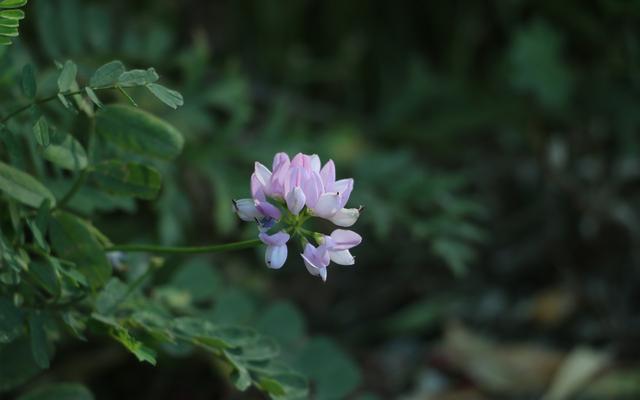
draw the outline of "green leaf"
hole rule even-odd
[[[145,330],[146,332],[157,340],[167,343],[176,343],[173,331],[172,330],[172,320],[170,317],[166,317],[154,311],[146,310],[136,311],[131,317],[130,322],[134,325],[136,325]]]
[[[0,392],[10,390],[22,384],[37,374],[41,370],[36,364],[32,356],[30,341],[28,337],[24,336],[8,344],[4,345],[0,344],[0,380]]]
[[[116,278],[111,278],[105,286],[100,292],[96,300],[95,307],[96,310],[99,314],[107,316],[114,312],[117,307],[126,297],[128,293],[128,286],[118,279]]]
[[[17,27],[12,27],[4,26],[0,25],[0,36],[12,37],[16,37],[19,35]]]
[[[257,361],[268,360],[276,357],[280,354],[280,349],[277,343],[271,338],[264,336],[258,335],[255,340],[252,341],[234,349],[227,350],[228,353],[233,355],[236,359],[248,361]]]
[[[22,10],[16,9],[14,10],[4,10],[0,11],[0,17],[3,18],[16,20],[20,20],[24,19],[25,15],[25,14]]]
[[[21,7],[27,4],[27,0],[3,0],[1,1],[0,2],[0,8],[14,8]]]
[[[111,275],[112,269],[103,251],[102,247],[98,242],[87,223],[72,215],[64,212],[59,212],[52,216],[50,223],[50,234],[53,247],[61,258],[74,262],[78,271],[87,278],[88,283],[92,288],[96,289],[105,284]]]
[[[101,108],[104,106],[103,104],[97,96],[95,92],[91,87],[87,86],[86,88],[85,86],[85,91],[90,99],[97,107]]]
[[[236,288],[232,288],[224,291],[218,296],[215,307],[210,315],[211,320],[218,323],[233,324],[243,324],[251,320],[256,310],[256,306],[254,301],[246,292]]]
[[[148,90],[157,98],[165,104],[171,108],[176,109],[184,104],[183,98],[181,94],[174,90],[169,89],[161,85],[153,83],[147,85]]]
[[[533,94],[541,104],[551,109],[558,109],[566,105],[570,98],[573,87],[572,71],[563,59],[563,39],[555,28],[542,20],[532,20],[534,21],[519,29],[513,36],[513,42],[507,53],[510,70],[509,79],[514,88],[522,92]]]
[[[71,170],[82,170],[86,168],[88,164],[88,160],[87,155],[82,145],[70,135],[66,134],[61,142],[57,144],[51,144],[42,150],[42,157],[64,169]]]
[[[50,138],[48,122],[44,116],[40,116],[40,118],[36,122],[33,127],[33,132],[35,137],[36,143],[41,146],[45,147],[49,146],[50,142]]]
[[[93,400],[95,396],[84,386],[79,384],[61,383],[53,384],[35,389],[19,397],[18,400]]]
[[[53,296],[56,296],[60,294],[60,284],[55,270],[51,264],[37,261],[32,261],[29,265],[29,273],[37,284]]]
[[[267,378],[262,377],[259,381],[261,386],[267,381],[267,387],[262,387],[268,390],[274,400],[284,400],[305,399],[309,398],[309,387],[307,379],[303,376],[297,373],[289,372],[277,372],[272,374],[269,374]],[[280,387],[285,393],[280,394]],[[271,391],[276,388],[276,391]]]
[[[10,27],[17,28],[19,25],[19,20],[11,19],[4,18],[0,16],[0,26],[6,27]]]
[[[117,340],[135,356],[141,362],[147,362],[155,366],[156,364],[156,352],[152,349],[148,347],[143,343],[135,338],[124,328],[121,327],[112,331],[112,336]]]
[[[307,345],[297,359],[296,366],[310,378],[315,383],[316,395],[314,398],[321,399],[327,399],[346,398],[358,385],[361,379],[361,375],[357,366],[334,342],[327,338],[314,338]]]
[[[153,83],[159,79],[159,77],[154,68],[150,68],[146,70],[138,69],[127,71],[121,74],[118,80],[118,85],[125,87],[141,86]]]
[[[270,394],[277,396],[281,396],[286,394],[285,388],[276,380],[271,378],[261,378],[258,383],[259,387],[264,391]]]
[[[39,207],[43,201],[48,200],[52,206],[56,203],[54,196],[44,185],[31,176],[4,163],[0,162],[0,191],[4,192],[11,197],[20,202],[35,208]]]
[[[143,199],[150,200],[156,198],[161,187],[161,176],[159,172],[153,168],[145,165],[131,162],[127,163],[115,160],[111,160],[99,164],[95,168],[93,176],[98,186],[103,190],[111,194],[123,196],[132,196]]]
[[[172,278],[169,284],[172,288],[179,289],[188,295],[193,302],[201,302],[213,300],[221,284],[221,280],[212,266],[210,260],[206,258],[194,258],[181,266]]]
[[[283,344],[290,344],[303,337],[305,333],[304,318],[300,311],[292,304],[288,302],[276,302],[262,313],[256,324],[256,328],[261,332],[277,339]]]
[[[37,86],[35,74],[33,66],[31,64],[27,64],[22,68],[21,81],[21,88],[23,93],[26,97],[31,99],[35,98],[37,91]]]
[[[174,329],[179,333],[186,337],[194,344],[196,344],[208,350],[217,350],[226,348],[231,346],[219,335],[219,328],[210,322],[202,319],[191,317],[182,317],[174,320]]]
[[[35,220],[27,219],[26,222],[30,230],[36,244],[44,251],[48,251],[48,245],[45,236],[46,233],[40,230],[39,226],[36,224]],[[47,202],[43,202],[43,206],[44,204]]]
[[[184,141],[182,134],[166,122],[144,111],[132,107],[121,105],[114,105],[105,107],[96,113],[96,132],[109,141],[124,149],[138,154],[151,156],[170,160],[180,154]]]
[[[87,341],[82,332],[86,329],[86,325],[83,319],[81,314],[71,311],[66,312],[62,313],[62,319],[69,330],[75,337],[83,341]]]
[[[230,360],[235,368],[230,377],[231,381],[238,390],[243,391],[247,390],[251,385],[252,382],[251,377],[248,371],[245,367],[240,364],[236,364]]]
[[[64,65],[60,73],[58,80],[58,87],[60,92],[67,92],[71,90],[74,83],[75,83],[77,72],[77,66],[71,60],[67,60]]]
[[[12,300],[5,298],[0,298],[0,344],[12,342],[15,339],[22,335],[23,331],[23,318],[21,310],[17,308]]]
[[[43,369],[49,368],[50,360],[49,362],[48,344],[46,334],[44,327],[44,319],[41,313],[33,313],[28,316],[29,329],[31,344],[32,354],[35,361],[38,366]]]
[[[467,266],[475,257],[475,253],[472,247],[461,241],[445,237],[441,237],[432,241],[431,247],[433,252],[444,260],[456,275],[461,276],[467,272]]]
[[[119,77],[125,72],[125,68],[122,62],[117,60],[114,60],[98,68],[90,79],[90,85],[92,88],[96,88],[114,85],[118,82]]]

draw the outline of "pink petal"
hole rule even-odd
[[[277,220],[281,218],[281,213],[279,209],[266,201],[264,201],[256,200],[256,206],[259,211],[263,214]]]
[[[264,186],[260,183],[258,178],[254,172],[251,176],[251,189],[252,197],[257,200],[265,201],[265,199]]]
[[[291,167],[295,167],[304,168],[304,154],[300,153],[297,153],[291,161]]]
[[[303,180],[301,188],[304,192],[306,197],[307,205],[312,208],[316,205],[320,196],[324,191],[320,175],[316,172],[312,172]]]
[[[278,167],[284,164],[289,164],[290,162],[289,156],[285,153],[283,152],[280,152],[276,153],[273,160],[272,169],[275,172]]]
[[[329,188],[331,186],[335,183],[335,166],[333,160],[329,160],[320,171],[320,175],[322,179],[323,184],[325,188]]]
[[[271,235],[264,233],[260,233],[258,236],[261,241],[265,244],[269,246],[278,246],[285,245],[288,241],[290,239],[290,235],[285,232],[281,231]]]

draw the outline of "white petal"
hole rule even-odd
[[[358,245],[362,242],[362,237],[354,231],[348,230],[337,229],[331,233],[331,237],[333,241],[331,250],[335,251],[338,250],[345,250],[349,249]]]
[[[309,157],[311,171],[319,173],[321,169],[321,162],[319,156],[316,154],[314,154]]]
[[[261,185],[262,185],[266,188],[267,188],[270,182],[271,176],[272,174],[267,167],[262,164],[256,161],[255,166],[255,173],[257,178]]]
[[[321,268],[319,271],[319,273],[324,283],[327,279],[327,268],[325,267],[326,268]]]
[[[318,201],[313,209],[314,214],[320,217],[328,219],[337,213],[339,209],[340,198],[337,193],[325,193],[319,197]]]
[[[233,207],[239,218],[245,221],[253,221],[257,218],[261,218],[263,216],[257,208],[253,199],[247,199],[233,200]]]
[[[301,256],[306,267],[309,273],[315,276],[318,276],[320,268],[313,264],[313,263],[305,254],[301,254]]]
[[[287,206],[293,215],[298,215],[305,205],[306,197],[303,191],[300,187],[296,187],[286,195],[286,200]]]
[[[268,267],[273,269],[277,269],[281,268],[284,264],[286,260],[288,251],[286,244],[281,246],[268,246],[265,255],[265,260]]]
[[[349,227],[355,224],[359,217],[360,213],[359,209],[355,208],[341,208],[335,215],[330,218],[330,221],[336,225],[343,227]]]
[[[355,259],[348,250],[342,250],[340,251],[330,251],[329,253],[331,261],[337,264],[344,265],[355,265]]]

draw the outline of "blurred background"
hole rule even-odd
[[[354,268],[333,266],[326,284],[308,274],[295,251],[284,268],[275,272],[264,267],[262,250],[192,258],[170,257],[149,291],[178,308],[182,302],[195,301],[214,321],[252,325],[281,341],[284,359],[311,376],[313,399],[581,399],[640,398],[640,24],[640,2],[633,0],[396,1],[150,1],[32,0],[17,45],[2,61],[19,67],[32,60],[43,74],[55,75],[54,61],[73,60],[90,71],[115,58],[132,68],[155,67],[166,83],[184,94],[185,106],[170,113],[146,93],[134,93],[143,108],[154,111],[180,129],[187,139],[185,151],[175,164],[160,164],[165,180],[160,200],[154,203],[106,200],[83,204],[79,195],[74,206],[107,213],[95,224],[121,243],[151,241],[174,245],[217,243],[255,236],[255,226],[241,223],[231,211],[231,199],[249,196],[249,176],[256,160],[268,165],[276,151],[315,153],[336,162],[338,176],[356,179],[351,205],[367,207],[355,228],[364,237]],[[142,364],[112,344],[69,344],[58,351],[52,375],[86,381],[99,399],[260,399],[259,392],[238,393],[204,357],[167,348],[157,368]]]

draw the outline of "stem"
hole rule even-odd
[[[55,208],[61,209],[68,203],[83,185],[89,172],[89,168],[84,168],[86,169],[82,170],[69,190],[58,203]]]
[[[27,110],[33,106],[44,103],[54,100],[58,98],[58,92],[54,95],[53,95],[33,101],[15,110],[0,120],[0,123],[4,123],[15,116]],[[66,97],[84,93],[84,89],[80,89],[75,91],[63,93],[59,93]],[[113,89],[117,86],[104,86],[106,87],[91,88],[94,90],[100,90]]]
[[[115,245],[105,248],[105,251],[138,252],[158,253],[181,254],[214,253],[238,250],[256,247],[263,243],[258,239],[249,240],[234,242],[225,244],[204,246],[179,247],[173,246],[147,245],[138,245],[134,244],[130,245]]]

